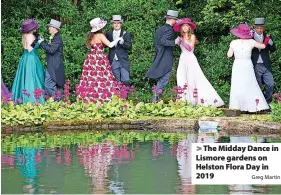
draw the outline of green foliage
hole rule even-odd
[[[109,141],[116,145],[121,145],[133,143],[134,139],[140,142],[158,140],[163,142],[166,138],[170,144],[172,144],[177,142],[182,139],[186,138],[189,134],[179,133],[175,133],[151,132],[147,133],[143,132],[100,132],[92,133],[78,132],[80,133],[62,134],[51,135],[35,133],[37,134],[19,135],[13,135],[5,137],[1,141],[1,152],[13,154],[15,150],[15,148],[20,147],[50,148],[61,147],[67,147],[71,145],[78,144],[84,147],[95,144],[100,144]]]
[[[278,97],[274,97],[274,101],[270,104],[271,110],[271,119],[276,122],[281,122],[281,105],[280,96]]]
[[[214,107],[197,106],[195,107],[182,101],[175,102],[171,101],[167,104],[165,104],[161,101],[155,104],[141,102],[135,105],[132,101],[128,102],[118,98],[113,97],[112,101],[101,105],[92,103],[77,102],[69,105],[68,103],[60,102],[55,102],[51,99],[49,100],[43,105],[36,106],[30,103],[14,106],[12,102],[8,104],[2,104],[1,113],[1,118],[2,124],[5,124],[13,126],[18,125],[40,125],[48,121],[56,121],[61,120],[65,121],[72,120],[88,121],[105,119],[118,120],[130,120],[137,119],[144,116],[181,117],[197,118],[203,116],[208,116],[213,117],[222,115],[222,111]]]
[[[281,103],[272,103],[271,106],[271,111],[272,109],[271,113],[271,117],[273,121],[277,122],[281,122]]]
[[[139,94],[139,101],[147,102],[151,100],[151,88],[155,81],[144,78],[144,76],[154,58],[154,50],[153,45],[154,33],[157,28],[164,24],[164,15],[167,9],[176,9],[180,11],[180,17],[191,17],[197,25],[196,35],[199,40],[199,44],[195,49],[195,53],[204,73],[214,87],[225,102],[228,104],[230,88],[231,71],[233,60],[227,59],[226,54],[230,41],[235,38],[228,31],[242,21],[252,25],[255,17],[265,17],[266,23],[266,31],[271,34],[277,46],[281,46],[281,12],[280,14],[281,6],[280,0],[263,1],[259,0],[175,0],[143,1],[145,0],[81,0],[79,5],[77,1],[63,0],[24,0],[20,1],[10,0],[1,2],[2,10],[1,30],[2,36],[2,42],[5,48],[4,55],[2,55],[2,74],[4,82],[11,88],[20,57],[23,51],[21,47],[21,35],[18,30],[22,20],[32,17],[38,20],[40,25],[39,33],[48,39],[47,26],[51,18],[60,19],[63,23],[61,32],[64,43],[64,62],[66,71],[66,75],[74,85],[78,83],[81,73],[82,68],[87,52],[85,45],[86,34],[90,29],[89,21],[95,17],[100,17],[110,21],[111,15],[116,14],[122,14],[125,18],[124,28],[133,33],[133,47],[130,54],[131,64],[131,80],[136,89]],[[281,72],[280,68],[281,56],[281,50],[277,47],[277,51],[271,55],[273,71],[275,83],[275,91],[280,91],[281,87]],[[175,48],[175,59],[173,72],[163,98],[171,96],[168,93],[171,88],[176,85],[176,72],[180,50]],[[45,54],[41,49],[39,53],[42,62],[45,66]],[[108,30],[112,27],[109,23],[104,30]]]

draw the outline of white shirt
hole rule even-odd
[[[121,29],[117,30],[118,31],[114,30],[113,31],[113,40],[116,40],[119,36],[120,38]],[[114,59],[117,60],[118,60],[116,53]]]
[[[120,29],[117,31],[113,30],[113,40],[117,39],[120,35],[121,31],[121,29]]]
[[[257,42],[262,43],[263,43],[263,34],[260,35],[255,32],[254,37]],[[259,55],[257,63],[263,63],[263,61],[260,54]],[[261,50],[260,48],[259,51]]]

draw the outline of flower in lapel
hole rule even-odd
[[[49,45],[52,41],[54,37],[54,35],[51,35],[49,39],[49,43],[48,41]]]

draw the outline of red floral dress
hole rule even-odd
[[[118,88],[118,84],[114,77],[108,58],[104,51],[104,46],[102,43],[98,43],[92,45],[84,63],[82,73],[79,84],[76,88],[76,92],[78,99],[87,102],[92,102],[96,103],[98,101],[102,103],[111,100],[112,96],[117,89]]]

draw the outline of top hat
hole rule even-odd
[[[104,27],[107,23],[106,21],[99,18],[95,18],[91,20],[90,23],[90,24],[92,28],[91,32],[95,32],[100,30],[104,28]]]
[[[255,25],[264,25],[264,18],[255,18]]]
[[[174,19],[178,19],[178,11],[170,10],[168,10],[166,15],[164,16],[167,18]]]
[[[234,28],[230,30],[231,33],[236,36],[243,39],[251,39],[253,37],[253,33],[251,27],[249,25],[243,24],[239,24],[238,28]]]
[[[113,23],[114,22],[119,22],[123,23],[123,19],[122,19],[121,15],[113,15],[112,18],[111,22]]]
[[[24,21],[23,21],[21,25],[21,32],[24,33],[28,33],[34,30],[39,28],[39,25],[36,20],[32,19],[28,19]]]
[[[173,28],[175,30],[173,31],[180,32],[181,26],[181,25],[185,24],[189,24],[194,31],[196,29],[196,25],[194,24],[190,18],[183,18],[185,19],[181,19],[177,20],[177,21]]]
[[[53,27],[59,30],[60,30],[61,22],[57,21],[58,20],[51,19],[50,23],[48,25],[49,27]]]

